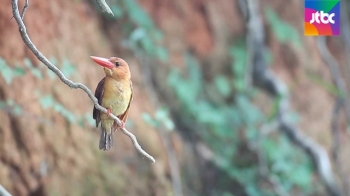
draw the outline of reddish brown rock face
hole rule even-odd
[[[108,153],[99,151],[97,143],[99,134],[94,127],[86,123],[81,126],[76,122],[72,122],[54,108],[44,108],[40,98],[46,95],[51,95],[55,101],[77,116],[91,115],[92,101],[80,90],[73,90],[60,82],[58,78],[50,79],[46,69],[25,46],[19,34],[16,22],[12,17],[11,4],[7,1],[0,1],[0,56],[11,68],[18,64],[26,70],[26,74],[15,79],[8,85],[0,75],[0,101],[12,100],[22,108],[21,116],[14,114],[11,108],[0,108],[0,183],[14,195],[80,195],[84,194],[103,195],[109,194],[132,195],[166,195],[172,190],[167,156],[158,132],[144,122],[141,115],[145,111],[153,114],[158,107],[153,100],[155,93],[145,87],[142,67],[131,53],[120,45],[122,37],[111,28],[103,29],[105,22],[98,15],[95,8],[83,1],[59,0],[61,1],[31,1],[25,17],[27,31],[32,40],[45,56],[57,58],[59,68],[67,58],[76,68],[76,74],[69,76],[72,80],[84,83],[92,90],[104,75],[103,71],[92,63],[89,56],[94,55],[109,57],[121,53],[130,66],[134,88],[133,104],[130,110],[129,119],[133,124],[130,129],[137,137],[142,147],[157,158],[156,164],[152,165],[138,155],[129,138],[120,133],[115,134],[115,149]],[[164,34],[163,44],[169,50],[170,62],[158,67],[157,72],[153,72],[154,81],[161,90],[164,97],[170,97],[166,83],[166,76],[172,65],[184,68],[183,56],[184,51],[191,51],[200,61],[205,79],[211,80],[214,75],[226,73],[230,58],[227,53],[231,41],[245,36],[245,25],[237,4],[231,0],[206,0],[184,1],[158,0],[140,0],[140,4],[147,11]],[[317,50],[316,38],[303,37],[302,16],[302,2],[294,1],[287,6],[279,0],[264,0],[259,3],[264,16],[264,9],[270,6],[286,21],[293,25],[300,34],[305,49],[296,48],[292,43],[281,43],[276,37],[270,25],[264,17],[266,40],[273,56],[272,70],[291,87],[292,106],[303,118],[300,127],[317,141],[328,148],[330,147],[330,117],[332,110],[333,96],[307,76],[309,70],[330,81],[330,75]],[[199,190],[203,188],[194,154],[183,139],[177,133],[173,133],[171,138],[181,164],[190,169],[193,181],[189,186],[193,190]],[[329,43],[331,51],[345,65],[346,56],[336,40],[332,39]],[[25,58],[29,59],[35,67],[42,71],[43,79],[37,78],[23,64]],[[266,110],[266,98],[259,94],[256,103]],[[176,107],[176,100],[165,100],[163,104],[168,104],[170,108]],[[340,158],[344,162],[350,162],[344,151]],[[349,142],[343,142],[342,149],[350,149]],[[346,67],[341,66],[342,74],[348,71]],[[349,76],[344,75],[346,82],[350,84]],[[295,13],[301,14],[295,18]]]

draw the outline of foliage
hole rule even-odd
[[[27,73],[29,73],[36,78],[40,80],[44,80],[44,74],[41,70],[40,68],[34,67],[32,63],[28,58],[24,58],[23,62],[24,66],[24,67],[18,65],[12,66],[8,65],[6,61],[0,57],[0,71],[1,75],[4,79],[7,84],[11,84],[13,80],[13,79],[18,78],[23,76]],[[69,60],[65,58],[63,60],[61,65],[58,65],[63,73],[64,73],[66,77],[69,77],[73,75],[76,71],[76,67]],[[53,80],[58,77],[50,70],[45,68],[47,74],[51,80]],[[52,57],[51,56],[50,61],[55,64],[58,64],[56,59]]]
[[[169,110],[163,107],[158,109],[153,118],[150,114],[146,113],[143,113],[142,116],[144,121],[150,125],[154,127],[157,127],[164,126],[168,132],[173,130],[175,126],[173,122],[169,116]]]
[[[95,122],[94,122],[90,113],[86,113],[86,114],[81,116],[77,116],[74,112],[71,111],[53,98],[52,95],[41,95],[39,91],[37,91],[36,94],[38,96],[39,102],[42,108],[46,110],[47,109],[51,109],[56,112],[60,114],[67,120],[71,123],[73,124],[77,124],[81,126],[84,126],[87,122],[87,125],[92,126],[93,126]]]
[[[271,195],[271,189],[259,186],[259,163],[250,159],[248,154],[253,154],[260,153],[253,150],[245,151],[241,149],[242,145],[245,146],[258,141],[259,127],[270,120],[252,101],[256,92],[255,88],[247,91],[245,80],[246,68],[246,48],[244,43],[240,42],[232,46],[229,52],[232,59],[231,70],[231,76],[225,75],[217,75],[211,83],[203,79],[199,63],[193,56],[186,54],[184,56],[187,68],[184,75],[179,70],[173,69],[169,75],[168,80],[168,84],[174,91],[177,97],[181,102],[181,111],[186,114],[191,118],[191,122],[207,129],[195,130],[215,153],[217,166],[224,170],[230,177],[243,185],[248,195]],[[306,193],[312,193],[312,175],[313,169],[309,160],[303,153],[293,147],[287,139],[281,134],[276,137],[264,137],[258,147],[267,160],[267,167],[270,171],[269,175],[274,175],[281,182],[280,186],[288,192],[294,189],[299,189]],[[223,98],[220,103],[214,102],[208,97],[206,92],[213,93],[209,86],[215,86],[219,94],[215,94]],[[234,101],[227,101],[230,96],[234,97]],[[276,105],[271,110],[276,110]]]
[[[76,74],[76,66],[72,64],[69,60],[65,58],[65,60],[64,58],[61,66],[60,69],[67,78],[71,77],[75,72]]]
[[[2,76],[7,84],[11,84],[12,80],[17,77],[23,76],[25,74],[25,70],[22,68],[18,66],[16,66],[13,68],[12,68],[8,65],[4,59],[0,58],[0,71]]]
[[[24,59],[24,64],[30,71],[30,73],[38,79],[41,80],[43,79],[43,75],[40,69],[37,68],[32,65],[31,61],[27,58]]]
[[[136,0],[112,0],[109,4],[111,8],[115,15],[114,17],[107,15],[105,16],[113,20],[121,20],[125,17],[127,21],[123,21],[123,25],[121,26],[124,37],[127,37],[127,40],[125,40],[125,44],[133,50],[136,54],[141,53],[154,58],[164,61],[168,59],[168,52],[164,47],[160,46],[163,36],[162,32],[157,28],[151,18],[139,4]]]
[[[22,113],[22,108],[19,104],[15,103],[12,99],[8,99],[5,101],[0,101],[0,109],[4,110],[8,110],[11,113],[15,115],[21,115]]]
[[[239,47],[231,47],[230,51],[230,55],[234,60],[231,64],[231,68],[234,75],[234,86],[237,91],[244,91],[245,87],[245,82],[246,64],[246,56],[247,56],[246,52],[246,48],[244,44],[240,42]]]
[[[75,123],[83,127],[86,124],[90,126],[94,126],[94,122],[89,112],[81,116],[78,116],[58,102],[50,95],[41,95],[39,91],[36,92],[40,103],[43,109],[47,109],[51,108],[56,112],[60,114],[65,118],[71,123]],[[17,65],[13,67],[7,64],[4,59],[0,58],[0,71],[1,75],[4,79],[7,84],[11,84],[13,80],[20,77],[25,76],[26,73],[30,73],[31,75],[40,80],[44,80],[44,73],[38,68],[34,66],[31,61],[27,57],[23,61],[24,67],[19,66]],[[20,115],[22,111],[21,106],[11,99],[5,101],[0,101],[0,109],[7,110],[15,115]],[[64,59],[59,67],[64,74],[68,77],[72,76],[76,72],[76,68],[68,59]],[[46,73],[52,81],[57,77],[51,70],[47,69],[46,68]],[[57,64],[57,60],[51,56],[50,60],[52,63]]]
[[[289,42],[295,46],[300,48],[302,45],[301,39],[296,29],[285,21],[282,21],[275,11],[270,8],[265,9],[265,14],[267,19],[270,24],[273,31],[279,41],[283,43]]]

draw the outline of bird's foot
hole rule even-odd
[[[125,128],[125,124],[122,120],[121,123],[120,127],[118,124],[118,128],[123,129]]]
[[[111,113],[111,109],[109,107],[107,110],[107,117],[109,117]]]

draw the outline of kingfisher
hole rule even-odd
[[[123,129],[126,123],[133,94],[132,84],[130,70],[127,62],[121,58],[115,57],[106,58],[91,56],[92,60],[99,65],[103,67],[106,76],[99,82],[95,91],[95,95],[100,105],[107,109],[107,113],[104,113],[98,110],[94,107],[93,110],[93,117],[96,122],[96,126],[101,132],[99,144],[99,149],[106,151],[110,150],[114,144],[113,137],[113,133],[119,128]],[[111,113],[118,117],[121,121],[122,125],[120,126],[112,119],[109,116]]]

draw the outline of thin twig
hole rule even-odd
[[[12,196],[1,184],[0,186],[0,196]]]
[[[66,78],[64,74],[44,56],[36,47],[32,42],[26,32],[26,28],[20,15],[18,7],[18,0],[12,0],[12,4],[13,14],[19,26],[19,30],[22,38],[24,42],[27,46],[34,54],[36,57],[59,77],[61,81],[71,88],[76,89],[80,88],[81,89],[86,92],[86,93],[89,97],[94,103],[95,108],[101,111],[102,112],[107,113],[107,109],[98,104],[98,101],[89,88],[88,88],[84,85],[80,83],[75,83],[72,81]],[[152,162],[155,163],[155,159],[141,148],[141,147],[138,143],[136,138],[133,134],[129,132],[124,128],[123,130],[122,128],[123,133],[129,137],[132,141],[137,151],[143,155]],[[121,122],[119,118],[112,114],[110,114],[110,118],[111,118],[120,126],[121,126]]]
[[[26,0],[25,4],[23,8],[21,19],[23,20],[24,18],[25,13],[27,9],[29,6],[29,0]]]
[[[264,38],[264,32],[262,20],[259,13],[258,4],[258,0],[247,0],[248,14],[247,29],[249,37],[248,44],[253,50],[252,58],[253,60],[253,83],[274,98],[280,98],[278,115],[277,116],[277,120],[279,124],[279,129],[297,146],[298,146],[307,153],[312,159],[313,163],[317,169],[317,172],[321,179],[329,195],[338,196],[343,195],[340,188],[335,180],[331,165],[331,163],[328,155],[324,148],[317,143],[311,138],[306,136],[299,128],[289,121],[288,116],[290,112],[289,103],[289,92],[285,83],[275,76],[275,74],[269,69],[266,61],[264,58],[265,47]]]
[[[112,11],[108,5],[105,1],[106,0],[96,0],[96,1],[100,7],[104,12],[106,12],[111,15],[114,16],[113,12]]]

